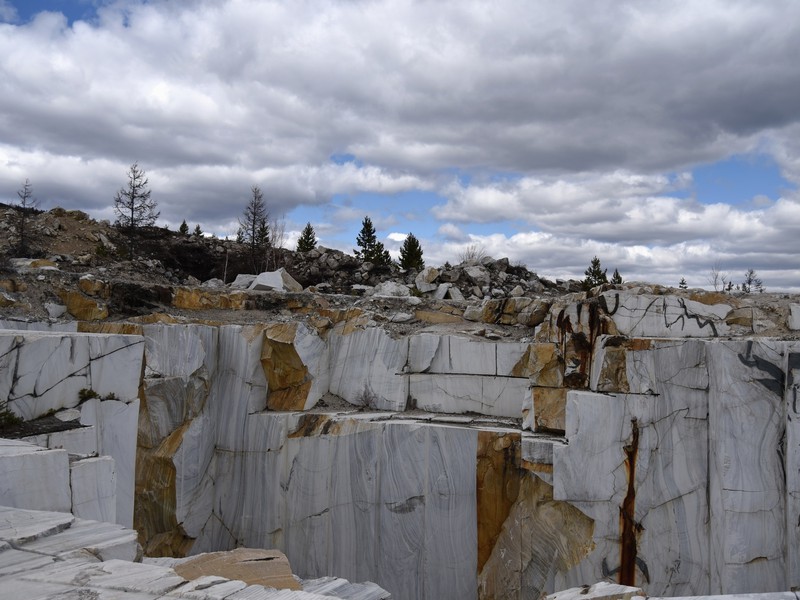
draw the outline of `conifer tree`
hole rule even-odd
[[[307,252],[316,248],[317,242],[314,229],[310,222],[308,222],[302,231],[297,243],[297,252]]]
[[[148,188],[148,180],[143,169],[139,168],[138,163],[133,163],[127,172],[128,184],[117,192],[114,199],[114,209],[117,216],[117,225],[124,230],[129,239],[129,253],[132,258],[134,250],[134,242],[133,237],[137,228],[153,226],[160,213],[156,209],[157,204],[151,197],[151,192]]]
[[[623,281],[622,277],[616,268],[609,283],[615,284],[619,284],[623,283]]]
[[[34,212],[38,203],[33,197],[32,192],[32,186],[28,178],[26,179],[21,189],[16,192],[20,200],[18,206],[18,214],[16,217],[16,225],[18,241],[18,252],[19,256],[25,256],[28,252],[28,234],[27,227],[29,215]]]
[[[184,219],[178,229],[179,234],[183,235],[185,236],[189,234],[189,227],[186,221]]]
[[[203,234],[203,232],[199,224],[196,224],[196,226],[193,233],[194,236],[200,238]]]
[[[366,216],[362,222],[362,228],[357,237],[357,244],[361,250],[354,250],[355,256],[364,262],[370,262],[376,266],[387,266],[391,264],[391,258],[387,249],[385,249],[383,244],[377,240],[376,231],[369,216]]]
[[[679,283],[679,289],[688,289],[688,285],[684,277],[682,277]]]
[[[585,270],[585,278],[583,281],[583,289],[588,290],[604,283],[608,283],[607,273],[607,269],[602,269],[600,259],[596,256],[594,256],[591,262],[590,267]]]
[[[424,268],[423,251],[418,239],[410,232],[405,239],[400,249],[400,267],[404,269],[413,269],[420,271]]]
[[[240,227],[237,233],[237,241],[248,246],[252,268],[259,272],[266,262],[266,255],[270,244],[268,220],[269,216],[262,192],[258,186],[252,186],[251,191],[251,198],[242,216],[239,220]]]

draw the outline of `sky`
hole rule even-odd
[[[469,248],[525,266],[546,278],[581,278],[595,255],[610,274],[617,268],[625,280],[709,288],[712,267],[739,284],[748,268],[755,269],[768,291],[800,291],[800,2],[789,0],[620,1],[458,0],[0,0],[0,202],[16,202],[16,192],[28,178],[41,208],[65,207],[114,221],[113,200],[133,162],[145,170],[160,213],[159,224],[176,229],[183,220],[219,237],[234,236],[253,186],[260,186],[272,218],[284,224],[287,247],[293,248],[302,227],[310,221],[321,245],[352,253],[364,216],[371,217],[380,239],[395,257],[409,231],[421,241],[427,266],[458,262]]]

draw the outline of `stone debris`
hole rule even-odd
[[[137,543],[135,531],[107,523],[79,519],[67,513],[47,512],[0,506],[0,600],[15,600],[26,598],[85,598],[127,600],[166,600],[170,598],[190,598],[194,600],[329,600],[334,597],[343,600],[383,600],[392,598],[390,594],[373,583],[355,584],[336,578],[326,578],[304,582],[293,576],[287,560],[280,552],[240,548],[234,551],[203,555],[184,561],[174,561],[174,568],[165,561],[141,562],[141,549]]]

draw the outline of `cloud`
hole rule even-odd
[[[769,203],[758,199],[749,207],[709,204],[689,196],[692,166],[754,151],[772,155],[789,182],[800,183],[800,76],[794,57],[800,54],[800,2],[733,0],[587,3],[575,0],[554,3],[469,0],[278,1],[261,0],[125,1],[101,5],[95,18],[71,23],[57,12],[41,13],[26,24],[0,26],[0,200],[10,198],[27,176],[45,205],[62,204],[111,218],[111,198],[134,160],[146,169],[164,220],[201,222],[205,231],[227,232],[246,203],[250,185],[261,185],[273,215],[285,215],[300,206],[318,209],[327,240],[354,238],[364,214],[370,214],[379,231],[395,231],[413,219],[408,205],[364,204],[361,194],[394,198],[417,190],[440,195],[425,218],[435,218],[425,252],[451,260],[465,244],[483,243],[495,253],[532,261],[539,268],[565,261],[562,273],[581,273],[591,255],[599,252],[638,273],[683,259],[692,269],[711,256],[765,263],[774,251],[777,272],[794,270],[783,257],[797,251],[791,229],[798,221],[796,188]],[[16,19],[11,3],[0,0],[0,21]],[[352,156],[354,160],[336,165],[331,156]],[[494,225],[505,229],[498,237],[484,233]]]
[[[12,23],[16,21],[18,17],[17,9],[7,0],[0,0],[0,22]]]
[[[445,223],[439,227],[437,231],[438,235],[448,241],[455,242],[463,242],[468,240],[469,236],[453,223]]]

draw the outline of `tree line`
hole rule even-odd
[[[236,241],[247,247],[250,264],[255,272],[277,267],[275,249],[282,247],[285,237],[285,225],[282,220],[271,218],[261,187],[253,185],[248,203],[239,219]],[[115,225],[128,237],[128,250],[130,257],[134,256],[136,231],[144,227],[152,227],[160,215],[156,202],[152,197],[145,171],[135,161],[126,172],[127,184],[119,189],[114,197]],[[370,216],[365,216],[356,239],[357,249],[353,249],[356,257],[377,267],[387,267],[393,264],[389,252],[377,238],[376,231]],[[31,181],[27,178],[18,193],[19,200],[16,224],[18,242],[16,251],[23,257],[28,251],[28,222],[30,215],[36,211],[38,203],[33,196]],[[716,291],[765,292],[763,282],[752,268],[746,271],[743,283],[735,284],[715,265],[711,270],[709,281]],[[410,232],[405,238],[399,252],[399,268],[420,270],[424,269],[423,249],[417,237]],[[616,268],[610,279],[599,258],[594,256],[584,274],[582,286],[585,290],[607,283],[620,285],[624,280]],[[297,252],[309,252],[317,247],[316,231],[308,221],[298,239],[296,247]],[[189,236],[189,225],[183,220],[177,232]],[[196,238],[204,235],[198,223],[192,233]],[[678,288],[688,289],[685,278],[681,278]]]

